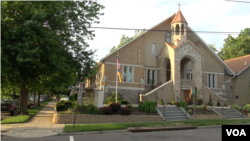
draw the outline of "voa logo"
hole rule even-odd
[[[246,133],[244,129],[239,130],[237,129],[226,129],[227,135],[229,136],[233,135],[234,136],[246,136]]]

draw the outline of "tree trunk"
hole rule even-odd
[[[29,114],[27,110],[27,104],[28,92],[25,84],[22,84],[22,87],[20,97],[20,114],[23,115],[28,115]]]
[[[42,93],[38,93],[38,99],[37,106],[40,106],[40,94]]]

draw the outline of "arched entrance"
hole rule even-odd
[[[184,99],[189,98],[190,92],[190,87],[192,87],[193,75],[193,69],[194,63],[192,62],[194,62],[191,58],[191,57],[186,56],[182,58],[180,64],[180,69],[181,75],[180,73],[181,83],[181,94],[180,99],[182,100],[186,100]]]

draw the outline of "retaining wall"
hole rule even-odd
[[[198,120],[205,119],[223,119],[223,116],[219,115],[196,115],[196,119]],[[192,115],[192,119],[194,119],[194,115]]]
[[[162,118],[163,117],[157,116],[139,115],[99,115],[81,114],[77,114],[75,123],[111,123],[130,122],[148,122],[159,121],[163,121]],[[57,114],[56,110],[55,112],[52,121],[52,123],[59,124],[73,124],[75,116],[74,114]]]

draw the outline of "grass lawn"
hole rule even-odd
[[[30,115],[20,115],[7,118],[1,121],[1,124],[5,124],[16,123],[23,123],[29,119],[31,114],[32,115],[33,115],[40,111],[44,106],[48,104],[49,101],[43,101],[45,102],[41,102],[40,104],[41,105],[34,108],[30,108],[29,107],[28,112]]]
[[[64,132],[76,132],[95,131],[114,130],[119,130],[126,129],[129,127],[169,127],[188,126],[196,126],[194,127],[203,126],[215,125],[234,124],[250,124],[250,119],[217,119],[215,120],[197,120],[195,124],[193,120],[181,121],[174,121],[168,122],[164,121],[160,122],[155,122],[135,123],[116,123],[96,124],[76,124],[74,130],[72,124],[65,125]]]
[[[19,116],[15,116],[7,118],[1,121],[1,124],[18,123],[23,123],[30,118],[30,115],[21,115]]]
[[[30,108],[28,109],[28,113],[31,115],[33,115],[39,112],[43,107],[47,105],[49,101],[43,101],[45,102],[41,102],[40,105],[41,106],[37,106],[34,108]]]

